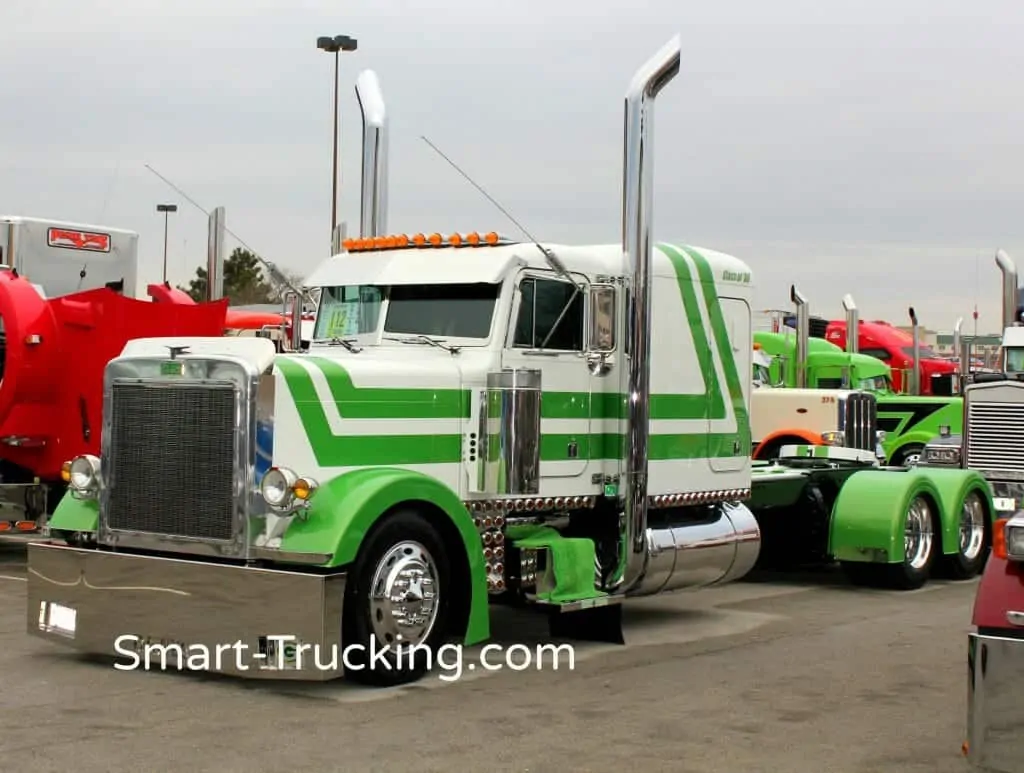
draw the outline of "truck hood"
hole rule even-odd
[[[401,416],[400,405],[408,406],[418,416],[425,417],[431,404],[439,407],[453,398],[451,391],[462,388],[465,378],[464,369],[474,373],[476,369],[463,360],[464,352],[454,356],[447,352],[427,346],[410,345],[401,347],[366,347],[357,353],[350,352],[342,347],[318,348],[306,354],[279,355],[274,359],[275,370],[291,387],[299,380],[311,380],[320,393],[329,393],[342,402],[352,401],[353,410],[357,410],[356,403],[394,403],[397,418]],[[479,371],[481,380],[487,367],[481,359]],[[364,388],[376,391],[359,395]],[[469,362],[478,360],[471,356]]]

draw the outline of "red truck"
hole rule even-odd
[[[913,335],[884,321],[861,321],[858,326],[859,352],[879,359],[889,365],[894,389],[899,392],[912,392],[910,375],[914,372],[914,358]],[[939,356],[930,346],[919,344],[920,395],[932,395],[932,377],[936,375],[949,375],[956,372],[958,365]],[[842,348],[846,348],[846,320],[828,321],[824,338]]]
[[[968,645],[968,702],[967,741],[962,748],[975,770],[997,773],[1015,773],[1021,770],[1024,759],[1024,705],[1019,698],[1024,680],[1024,513],[1017,513],[1010,518],[995,522],[992,548],[976,596]]]

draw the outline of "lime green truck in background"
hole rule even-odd
[[[754,346],[768,359],[767,374],[770,380],[766,386],[794,388],[798,385],[798,369],[803,368],[806,388],[859,389],[876,394],[878,413],[877,427],[886,434],[882,444],[887,464],[898,466],[911,466],[916,464],[925,445],[937,436],[958,432],[963,422],[962,396],[927,396],[900,394],[893,390],[889,366],[878,358],[856,352],[856,340],[850,342],[854,351],[847,351],[822,338],[810,337],[799,347],[796,332],[782,326],[783,332],[754,332]],[[797,351],[803,351],[802,363]]]

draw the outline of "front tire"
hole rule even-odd
[[[345,650],[344,674],[350,681],[375,686],[391,686],[418,681],[432,668],[439,647],[445,640],[451,612],[451,570],[443,539],[435,527],[415,510],[402,509],[386,516],[364,541],[351,572],[346,589],[342,628],[342,645]]]

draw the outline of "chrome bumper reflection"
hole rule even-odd
[[[1017,773],[1024,768],[1024,705],[1019,698],[1024,687],[1024,640],[986,636],[969,633],[968,737],[968,757],[975,769],[997,773]]]
[[[251,678],[326,680],[342,675],[341,627],[345,574],[321,575],[85,550],[42,541],[28,545],[27,629],[30,634],[89,653],[116,656],[121,663],[143,669],[148,655],[150,670],[187,670],[191,668]],[[308,645],[296,653],[295,644]]]

